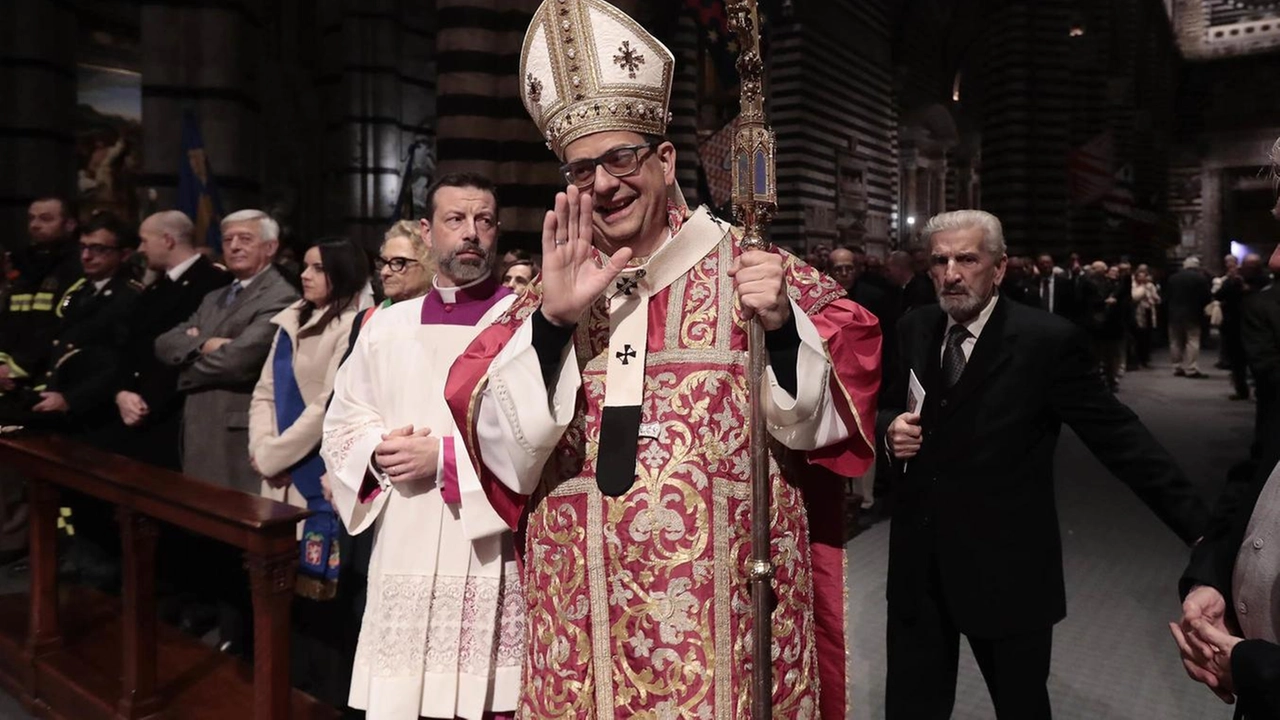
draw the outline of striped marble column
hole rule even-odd
[[[1011,252],[1022,253],[1036,248],[1064,252],[1075,248],[1066,228],[1067,206],[1066,158],[1068,153],[1071,100],[1071,81],[1067,59],[1070,0],[1040,0],[1035,3],[1014,3],[991,15],[983,68],[986,112],[982,124],[983,207],[1001,218]]]
[[[677,151],[676,178],[690,207],[697,207],[703,200],[699,195],[698,170],[701,163],[698,154],[698,64],[698,27],[694,20],[682,12],[673,31],[669,47],[675,57],[675,65],[670,107],[672,118],[667,134]],[[703,128],[713,133],[717,128]]]
[[[429,5],[401,0],[328,0],[320,6],[323,42],[332,50],[323,57],[320,90],[326,137],[326,187],[333,230],[375,246],[394,218],[408,151],[418,139],[428,139],[435,121],[434,11]]]
[[[793,17],[781,19],[774,29],[769,91],[771,119],[778,138],[779,212],[771,231],[774,242],[795,248],[836,241],[835,196],[837,152],[856,140],[856,159],[866,165],[867,205],[867,231],[863,241],[869,245],[890,245],[897,240],[891,221],[898,208],[898,111],[894,97],[891,52],[892,31],[886,10],[889,0],[829,0],[819,3],[796,4]]]
[[[439,172],[470,171],[484,173],[499,183],[503,248],[521,247],[539,253],[542,217],[563,187],[557,161],[521,105],[518,82],[519,52],[533,12],[540,0],[437,0]]]
[[[26,209],[36,196],[49,194],[70,195],[75,190],[76,159],[72,124],[76,103],[76,75],[75,60],[76,18],[71,2],[55,0],[7,0],[0,4],[0,107],[0,178],[0,239],[7,243],[25,238]]]
[[[263,20],[259,3],[252,0],[228,0],[204,4],[177,4],[167,0],[141,0],[143,131],[143,171],[139,187],[155,189],[158,208],[174,208],[183,150],[181,142],[183,111],[193,109],[200,123],[208,160],[220,190],[225,212],[261,204],[262,125],[261,92],[280,90],[260,87],[259,72]]]

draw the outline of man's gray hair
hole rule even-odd
[[[274,241],[279,239],[279,224],[270,215],[263,211],[255,209],[244,209],[225,216],[220,223],[220,228],[224,231],[231,224],[259,221],[260,227],[260,238],[265,241]]]
[[[1002,225],[998,218],[990,213],[979,210],[960,210],[941,213],[930,218],[921,231],[922,241],[928,246],[934,233],[980,228],[983,233],[983,248],[997,258],[1006,255],[1006,247],[1003,235]]]
[[[191,218],[180,210],[159,211],[146,219],[162,232],[171,235],[177,242],[190,246],[194,246],[195,238],[195,228]]]

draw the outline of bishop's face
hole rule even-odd
[[[628,246],[638,258],[654,252],[667,233],[667,189],[675,180],[675,147],[666,141],[637,151],[637,170],[622,177],[613,176],[604,166],[596,166],[594,182],[579,189],[592,195],[594,203],[593,223],[598,247],[609,254]],[[646,138],[638,133],[623,131],[611,131],[588,135],[571,142],[565,149],[565,164],[601,158],[618,149],[646,144]]]

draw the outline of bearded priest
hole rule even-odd
[[[373,314],[335,378],[333,398],[325,418],[322,454],[332,478],[333,503],[351,534],[374,532],[365,612],[357,644],[349,703],[372,720],[414,720],[419,717],[476,720],[510,717],[516,707],[524,642],[524,615],[511,532],[491,506],[468,459],[454,439],[453,425],[444,400],[444,381],[450,365],[477,334],[510,307],[515,296],[494,278],[498,209],[493,182],[483,176],[463,173],[442,176],[427,192],[428,217],[421,221],[421,234],[436,270],[433,288],[422,298],[400,302]]]

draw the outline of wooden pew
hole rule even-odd
[[[337,718],[337,711],[290,687],[289,666],[290,612],[299,550],[294,528],[310,511],[209,484],[52,435],[20,434],[0,436],[0,462],[27,476],[30,511],[30,595],[0,596],[0,683],[37,716],[81,720],[140,720],[144,718],[265,720]],[[155,590],[157,520],[244,550],[252,594],[254,629],[254,662],[252,667],[157,622]],[[117,599],[85,589],[58,586],[56,546],[60,491],[65,487],[114,505],[120,526],[123,564],[121,597]]]

